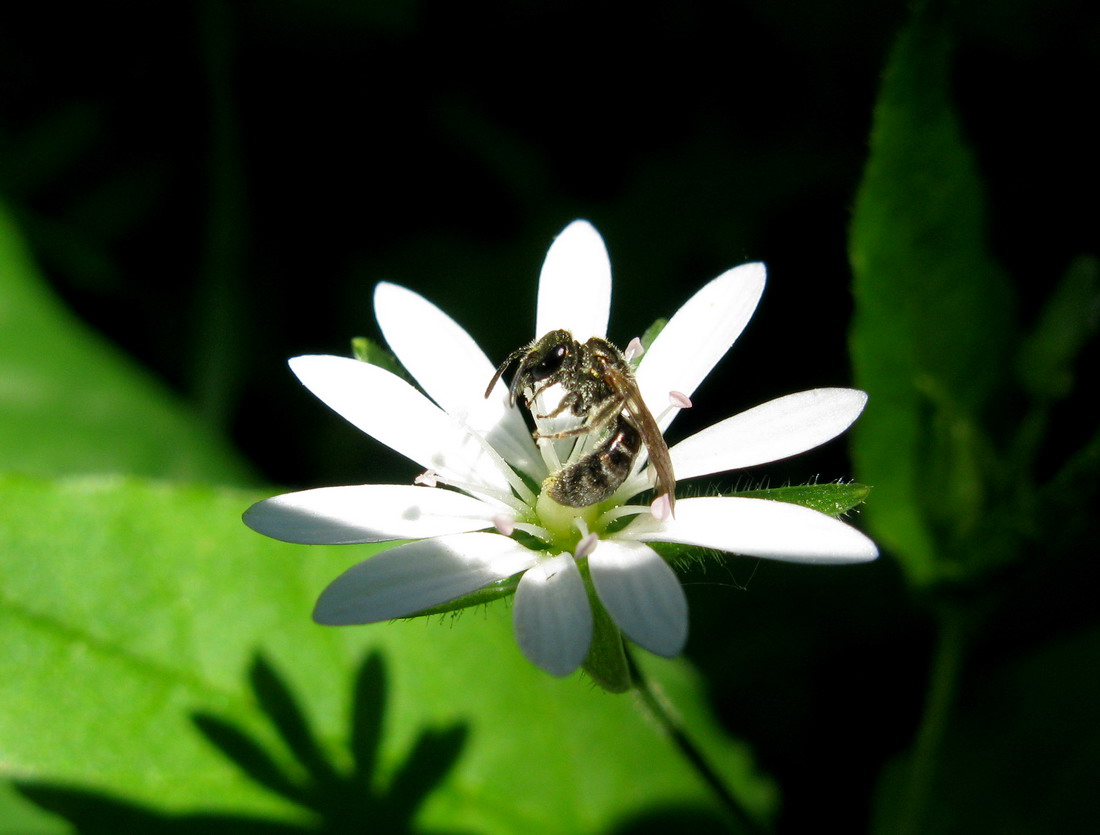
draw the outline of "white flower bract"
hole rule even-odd
[[[308,544],[343,544],[415,539],[358,563],[331,583],[319,598],[313,617],[321,624],[361,624],[409,616],[471,594],[489,584],[519,575],[513,614],[518,645],[530,661],[556,676],[570,674],[586,660],[594,629],[587,583],[623,635],[650,652],[671,657],[682,651],[688,633],[688,603],[673,569],[647,542],[683,543],[748,556],[811,563],[860,562],[877,557],[875,543],[849,525],[814,510],[783,502],[741,497],[680,498],[674,513],[627,502],[652,486],[645,455],[639,455],[632,473],[609,500],[591,508],[563,508],[535,491],[560,463],[586,454],[595,439],[585,436],[535,444],[520,408],[510,407],[507,384],[499,380],[488,398],[482,395],[496,367],[461,326],[427,300],[406,288],[383,282],[375,292],[376,315],[388,345],[424,392],[378,366],[337,356],[302,356],[289,361],[293,372],[308,389],[348,421],[419,465],[417,483],[316,488],[266,499],[249,508],[243,519],[255,531],[284,541]],[[765,270],[762,264],[747,264],[728,271],[702,287],[670,320],[641,359],[635,377],[645,402],[664,431],[748,323],[764,288]],[[822,388],[778,398],[715,424],[670,448],[676,478],[682,480],[765,463],[806,451],[844,432],[863,410],[867,395],[852,389]],[[567,328],[579,340],[606,335],[611,293],[610,263],[601,236],[587,221],[574,221],[553,241],[540,275],[535,338],[552,329]]]

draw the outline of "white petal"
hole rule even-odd
[[[591,643],[592,629],[592,615],[583,581],[572,555],[564,554],[538,562],[521,577],[515,597],[513,617],[517,641],[524,655],[535,665],[556,676],[563,676],[572,672],[583,662]]]
[[[878,549],[871,540],[854,528],[832,517],[802,506],[773,500],[733,497],[684,498],[677,502],[675,518],[661,522],[649,515],[642,515],[615,536],[621,539],[683,543],[738,554],[793,562],[816,563],[843,563],[868,561],[878,557]]]
[[[279,540],[301,544],[347,544],[375,542],[397,539],[416,539],[485,529],[492,526],[491,516],[498,510],[475,498],[449,490],[407,485],[362,485],[321,488],[286,494],[261,501],[249,508],[243,516],[244,522],[255,531]]]
[[[509,492],[508,482],[498,463],[456,418],[450,417],[410,385],[395,375],[369,363],[345,357],[315,355],[297,357],[289,361],[291,368],[304,385],[332,409],[363,431],[427,469],[438,471],[443,481],[454,480],[464,483],[482,484],[497,491]]]
[[[669,392],[676,391],[689,397],[739,336],[754,312],[764,288],[766,272],[763,263],[750,263],[729,270],[705,285],[679,309],[658,336],[642,359],[636,377],[643,398],[655,415],[660,415],[668,404]],[[679,410],[672,409],[658,419],[662,429],[667,428]]]
[[[512,463],[526,472],[544,476],[543,465],[519,410],[509,407],[507,387],[500,381],[489,398],[484,398],[484,392],[495,371],[495,366],[463,328],[436,306],[411,290],[389,283],[381,283],[376,288],[374,298],[376,316],[387,343],[403,365],[432,399],[448,413],[463,417],[470,426],[479,432]]]
[[[568,225],[552,243],[543,265],[539,283],[535,339],[554,329],[567,329],[582,343],[592,336],[605,337],[610,307],[611,281],[610,262],[603,239],[588,221],[578,220]]]
[[[536,560],[534,553],[508,538],[491,533],[467,533],[415,542],[388,550],[354,566],[331,583],[318,598],[313,619],[325,625],[343,625],[369,623],[407,616],[472,592],[488,583],[510,576],[531,566]]]
[[[670,450],[677,479],[683,479],[747,467],[778,460],[809,450],[832,439],[846,430],[860,414],[868,397],[863,391],[840,388],[822,388],[784,396],[762,404],[707,428],[677,444]]]
[[[639,543],[603,540],[589,558],[590,575],[600,600],[615,622],[627,637],[644,648],[659,655],[670,657],[680,653],[686,641],[688,626],[688,606],[681,584],[670,566],[652,549]]]

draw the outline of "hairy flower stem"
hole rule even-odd
[[[912,760],[899,817],[895,822],[894,831],[900,835],[913,835],[926,831],[928,810],[942,747],[957,693],[959,674],[965,657],[969,630],[969,619],[961,606],[949,602],[936,608],[938,636],[933,658],[923,716],[915,740]]]
[[[758,823],[744,808],[707,759],[703,752],[690,737],[672,706],[664,695],[637,666],[630,651],[630,647],[624,644],[633,685],[644,707],[663,729],[694,771],[716,794],[720,802],[734,820],[736,830],[751,835],[763,835],[764,831]]]

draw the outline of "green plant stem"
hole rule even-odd
[[[959,675],[966,651],[969,619],[961,606],[948,601],[937,609],[938,633],[923,714],[914,747],[912,761],[899,818],[894,829],[898,835],[913,835],[926,831],[928,809],[943,743],[956,698]]]
[[[644,707],[666,732],[672,742],[699,776],[714,792],[722,805],[734,819],[739,830],[750,835],[761,835],[764,831],[754,818],[747,812],[688,734],[679,718],[665,696],[638,667],[629,651],[629,647],[625,647],[627,661],[629,666],[634,688]]]

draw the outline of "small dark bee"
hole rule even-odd
[[[533,433],[537,439],[558,439],[606,431],[606,435],[587,455],[561,468],[544,482],[543,489],[558,503],[574,507],[594,505],[610,497],[626,479],[644,443],[655,471],[657,495],[668,495],[670,510],[674,505],[674,476],[669,452],[657,422],[645,404],[627,360],[619,349],[601,337],[593,337],[581,344],[567,330],[554,330],[532,343],[511,353],[496,371],[485,393],[486,398],[508,368],[519,362],[509,389],[512,406],[521,397],[529,409],[540,393],[559,383],[565,392],[556,409],[545,415],[534,416],[544,420],[568,413],[583,419],[578,427],[554,434]]]

